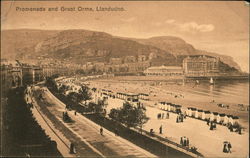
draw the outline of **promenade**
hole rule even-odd
[[[181,123],[176,123],[177,114],[173,113],[169,113],[171,118],[167,119],[165,118],[167,112],[162,110],[158,109],[158,107],[154,105],[154,102],[142,101],[146,106],[147,112],[146,110],[146,115],[150,118],[148,122],[144,125],[143,129],[149,131],[153,129],[157,135],[170,140],[177,143],[180,143],[180,137],[185,136],[190,140],[190,146],[194,146],[198,148],[198,151],[206,157],[245,157],[249,154],[248,143],[248,139],[249,135],[248,132],[244,132],[241,136],[237,133],[229,131],[227,127],[218,125],[216,130],[211,131],[205,121],[195,119],[188,117]],[[122,106],[123,100],[110,98],[109,97],[108,102],[107,111],[109,112],[111,108],[117,108]],[[232,149],[232,153],[223,153],[223,141],[230,141],[233,147]],[[158,119],[156,115],[160,113],[164,113],[165,115],[164,119]],[[159,134],[159,128],[162,124],[162,128],[163,134]]]
[[[124,139],[123,139],[108,131],[105,128],[102,136],[99,132],[100,127],[96,124],[79,114],[75,115],[73,111],[68,111],[69,116],[72,118],[73,122],[71,123],[64,123],[62,120],[62,113],[65,112],[65,105],[56,98],[48,91],[44,91],[39,88],[36,88],[35,93],[41,93],[43,97],[43,101],[51,106],[46,106],[48,110],[56,119],[62,125],[69,130],[60,130],[66,138],[70,140],[70,142],[74,142],[76,146],[76,152],[77,150],[76,156],[85,156],[112,157],[116,156],[117,157],[129,156],[136,157],[156,157],[156,156],[146,151]],[[85,152],[89,150],[93,152],[87,153]],[[44,104],[38,106],[45,106]]]

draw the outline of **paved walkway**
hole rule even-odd
[[[120,157],[124,156],[141,157],[156,157],[156,156],[135,145],[128,141],[120,137],[116,136],[112,133],[105,129],[104,130],[104,135],[102,136],[99,132],[100,126],[89,120],[83,116],[79,114],[75,115],[73,111],[68,111],[69,115],[74,121],[74,123],[67,123],[67,124],[61,121],[62,119],[62,114],[65,110],[65,105],[52,95],[49,91],[45,91],[43,96],[47,102],[48,102],[54,105],[52,106],[47,107],[51,113],[67,127],[73,133],[78,136],[79,140],[80,139],[88,145],[92,150],[96,152],[103,157],[117,156]],[[81,148],[80,146],[76,146],[77,150]]]
[[[33,103],[34,108],[31,109],[32,113],[34,117],[38,123],[44,130],[47,135],[50,136],[51,140],[53,140],[57,142],[57,147],[59,151],[62,155],[64,157],[75,157],[75,155],[71,154],[69,154],[69,142],[61,133],[61,132],[54,128],[52,127],[54,127],[50,120],[44,115],[41,113],[40,109],[35,100],[36,99],[31,98],[29,95],[25,95],[26,101],[29,103]]]

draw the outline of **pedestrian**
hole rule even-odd
[[[68,153],[73,154],[77,153],[75,151],[75,147],[73,143],[71,143],[70,146],[70,152]]]
[[[76,110],[74,114],[77,115],[77,114]]]
[[[103,135],[103,128],[101,126],[100,130],[100,134]]]
[[[181,137],[180,142],[181,145],[183,145],[183,137]]]
[[[208,118],[207,120],[207,124],[209,127],[209,122],[210,122]]]
[[[176,121],[177,124],[179,121],[179,116],[177,116]]]
[[[210,125],[210,130],[213,130],[213,122],[211,122]]]
[[[233,132],[233,127],[230,123],[229,130],[230,128],[230,132]]]
[[[162,124],[159,129],[159,133],[162,134]]]
[[[227,143],[225,142],[224,141],[223,152],[226,153],[228,152],[227,147]]]
[[[184,135],[183,141],[183,145],[186,146],[187,145],[186,142],[186,137]]]
[[[166,119],[169,119],[169,113],[166,113]]]
[[[189,139],[187,137],[186,144],[188,147],[189,145]]]
[[[118,136],[119,135],[118,130],[119,129],[115,128],[115,135]]]
[[[183,118],[184,120],[183,115],[183,114],[180,115],[181,121],[182,122],[183,122]]]
[[[227,146],[228,148],[228,152],[231,153],[231,150],[232,146],[230,142],[228,142]]]
[[[242,132],[241,133],[242,129],[240,126],[238,129],[238,134],[240,134],[241,136]]]
[[[153,136],[154,134],[154,133],[153,129],[150,129],[150,135]]]

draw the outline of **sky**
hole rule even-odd
[[[100,2],[96,1],[47,1],[43,2],[13,1],[5,1],[1,3],[1,29],[18,29],[23,28],[52,30],[81,29],[106,32],[116,36],[139,38],[149,38],[155,36],[177,36],[192,44],[195,48],[232,56],[237,63],[239,64],[243,71],[249,72],[249,3],[242,1],[166,1],[104,1]],[[96,11],[96,7],[109,7],[113,8],[117,7],[123,9],[119,11]],[[43,7],[47,11],[20,11],[20,8],[38,8]],[[93,8],[94,11],[78,11],[78,7],[85,8]],[[65,11],[61,10],[62,7],[67,8],[75,8],[75,11]],[[58,7],[58,11],[48,11],[48,8],[55,8]]]

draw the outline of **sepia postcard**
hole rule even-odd
[[[205,157],[210,158],[248,158],[249,152],[249,3],[245,1],[83,1],[47,1],[3,0],[1,5],[1,100],[0,157],[41,157],[45,158],[68,157],[106,157],[187,158]]]

